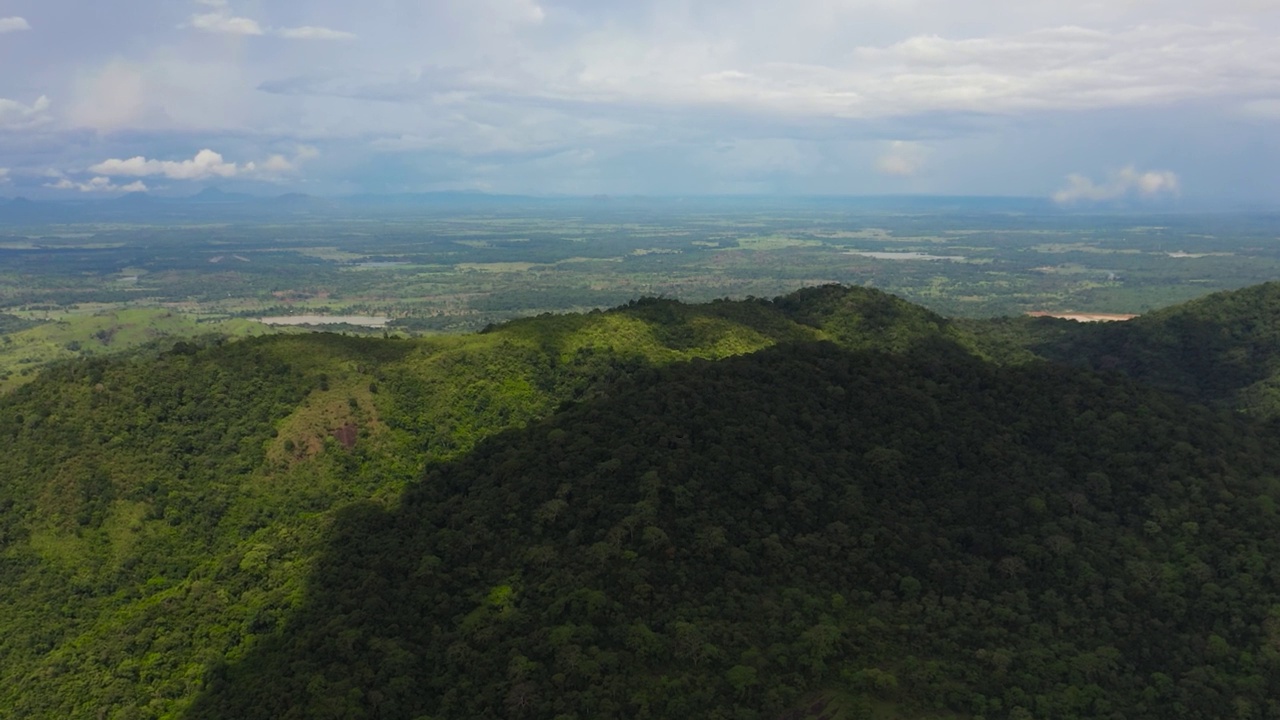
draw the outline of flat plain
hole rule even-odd
[[[299,213],[259,218],[206,214],[197,219],[47,222],[0,226],[0,390],[15,386],[50,361],[113,352],[170,338],[209,335],[241,336],[319,328],[349,333],[404,334],[467,332],[517,317],[611,307],[645,295],[699,302],[720,298],[773,297],[806,286],[834,283],[880,288],[951,317],[990,317],[1031,313],[1136,315],[1220,290],[1238,288],[1280,277],[1280,217],[1267,213],[1028,212],[1013,206],[962,201],[862,203],[835,199],[682,201],[634,199]]]

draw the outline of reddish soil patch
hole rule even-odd
[[[332,431],[332,435],[345,449],[350,450],[355,446],[358,434],[358,426],[352,422],[348,422],[342,427]]]

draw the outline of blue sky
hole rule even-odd
[[[1166,202],[1236,199],[1266,203],[1280,196],[1280,2],[1269,0],[497,0],[118,0],[0,0],[0,196],[107,197],[133,191],[185,196],[208,186],[262,193],[342,194],[464,189],[533,194],[906,193],[1035,195],[1079,205],[1115,200]]]

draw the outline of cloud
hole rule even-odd
[[[0,184],[4,184],[9,182],[10,168],[0,167]]]
[[[1241,114],[1247,117],[1271,120],[1280,118],[1280,98],[1262,98],[1243,102],[1239,108]]]
[[[109,178],[99,176],[82,183],[73,181],[64,177],[55,182],[45,184],[44,187],[61,190],[77,190],[83,193],[124,193],[147,192],[149,188],[141,181],[137,181],[124,185],[116,185]]]
[[[253,36],[262,35],[263,31],[257,21],[247,18],[233,16],[226,12],[215,12],[191,16],[189,22],[191,27],[211,33]]]
[[[138,58],[117,57],[85,64],[71,79],[65,113],[60,113],[63,127],[94,130],[104,133],[155,131],[192,133],[184,141],[203,144],[213,142],[212,137],[225,132],[261,132],[268,135],[287,137],[299,127],[292,117],[282,120],[270,105],[261,103],[251,84],[257,68],[251,63],[227,62],[219,57],[226,50],[235,55],[241,54],[237,48],[216,48],[210,56],[192,60],[179,49],[167,47]],[[110,148],[92,154],[81,163],[95,162],[105,157],[118,157],[125,151]],[[144,151],[139,148],[129,152],[130,156]]]
[[[508,3],[502,3],[509,6],[503,9],[507,10],[515,20],[529,23],[538,24],[542,23],[545,19],[546,15],[544,8],[537,2],[533,0],[512,0]]]
[[[161,175],[170,179],[187,180],[195,180],[213,177],[229,178],[235,176],[240,170],[236,164],[225,162],[221,154],[208,149],[200,150],[191,160],[175,161],[165,161],[150,159],[140,156],[127,159],[110,159],[90,167],[89,171],[100,175],[142,177]]]
[[[715,12],[720,5],[666,22],[658,21],[609,22],[610,10],[595,10],[607,17],[558,21],[559,5],[537,23],[541,6],[525,0],[472,0],[492,10],[493,20],[482,27],[446,16],[436,26],[422,24],[423,40],[434,49],[430,64],[394,45],[384,51],[397,60],[329,77],[275,75],[257,86],[270,93],[385,100],[413,104],[434,102],[445,92],[467,93],[478,102],[559,104],[577,114],[618,109],[669,113],[707,112],[725,120],[748,117],[798,123],[864,121],[973,115],[1001,118],[1056,112],[1165,106],[1220,97],[1236,100],[1280,95],[1280,48],[1267,28],[1227,20],[1194,23],[1157,17],[1138,25],[1085,27],[1068,24],[1008,28],[1001,23],[941,25],[939,34],[857,32],[852,17],[823,24],[801,17],[808,11],[781,11],[747,0],[753,24]],[[797,0],[811,10],[842,3]],[[813,23],[813,34],[783,31]],[[460,27],[460,40],[439,36]],[[647,4],[639,3],[635,13],[645,17]],[[805,46],[787,39],[806,36]],[[408,69],[390,77],[391,67]]]
[[[140,156],[124,159],[109,159],[88,168],[89,172],[99,175],[108,176],[144,177],[159,176],[175,180],[201,180],[213,178],[251,177],[266,178],[296,171],[300,164],[319,155],[318,149],[308,146],[300,146],[292,159],[276,153],[261,163],[249,162],[242,165],[226,161],[220,153],[207,149],[200,150],[192,159],[179,161],[156,160]]]
[[[895,176],[911,176],[917,173],[925,161],[926,149],[921,143],[907,141],[892,141],[887,152],[879,157],[876,163],[877,170],[883,174]]]
[[[47,114],[51,104],[49,97],[41,95],[31,106],[10,99],[0,98],[0,129],[21,129],[30,128],[45,123],[50,119]]]
[[[149,96],[151,92],[144,68],[116,58],[75,79],[68,120],[74,125],[104,131],[110,131],[126,127],[136,126],[149,109]]]
[[[35,14],[32,1],[6,4],[0,15],[28,15],[37,32],[0,36],[0,48],[23,40],[23,63],[40,71],[1,87],[0,163],[13,168],[12,183],[28,183],[25,167],[59,167],[78,183],[90,181],[89,166],[131,162],[149,175],[118,175],[113,181],[182,184],[165,173],[188,173],[211,183],[225,176],[194,166],[196,150],[220,151],[221,165],[245,180],[305,178],[314,192],[421,183],[487,181],[505,191],[530,191],[567,182],[648,193],[678,183],[683,193],[731,186],[736,178],[788,192],[874,192],[889,186],[924,192],[1063,193],[1084,198],[1114,191],[1107,170],[1134,160],[1142,171],[1174,166],[1187,182],[1183,194],[1280,192],[1273,124],[1280,114],[1280,17],[1272,0],[1127,0],[1117,3],[909,0],[640,0],[630,3],[577,0],[385,0],[369,3],[239,0],[129,0],[86,25],[78,12]],[[294,142],[319,145],[327,157],[309,164],[294,156]],[[581,170],[564,159],[583,149],[595,152]],[[34,99],[43,91],[54,107],[35,111]],[[556,153],[563,166],[533,166]],[[1067,171],[1081,172],[1087,184],[1064,180]],[[71,9],[89,0],[60,0]],[[1126,192],[1141,198],[1141,183]]]
[[[233,15],[226,0],[196,0],[197,4],[211,8],[212,12],[195,14],[188,21],[188,26],[205,32],[245,36],[260,36],[269,34],[288,39],[307,40],[348,40],[356,37],[353,33],[324,27],[307,25],[298,27],[267,29],[255,19]]]
[[[5,17],[0,19],[0,34],[10,32],[31,30],[31,26],[23,17]]]
[[[1177,195],[1180,191],[1180,182],[1178,177],[1173,171],[1161,170],[1141,172],[1132,165],[1112,173],[1103,183],[1096,183],[1087,177],[1073,173],[1067,177],[1067,186],[1053,194],[1054,201],[1061,204],[1067,204],[1083,201],[1102,201],[1122,198],[1135,193],[1147,198],[1154,198],[1163,195]]]
[[[303,145],[298,148],[292,159],[280,154],[273,154],[261,163],[251,163],[247,164],[247,170],[251,172],[256,171],[260,174],[275,175],[290,173],[297,171],[302,163],[319,156],[319,152],[316,148]]]
[[[288,39],[317,40],[346,40],[356,38],[355,34],[323,27],[309,26],[303,26],[294,28],[284,28],[274,31],[275,34]]]

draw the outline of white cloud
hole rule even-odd
[[[233,15],[228,2],[224,0],[195,0],[199,4],[211,8],[211,12],[195,14],[188,21],[188,26],[200,30],[212,33],[248,36],[261,36],[269,33],[286,39],[309,40],[348,40],[357,37],[352,33],[325,27],[308,25],[297,27],[271,29],[266,28],[255,19]]]
[[[302,145],[298,147],[292,159],[280,154],[273,154],[266,160],[260,163],[248,163],[245,169],[249,172],[254,172],[266,176],[286,174],[297,171],[302,163],[319,156],[319,151],[314,147]]]
[[[878,158],[876,165],[878,171],[886,175],[901,176],[911,176],[916,174],[925,162],[926,148],[918,142],[904,141],[893,141],[886,152]]]
[[[1127,166],[1119,171],[1111,173],[1107,180],[1097,183],[1085,176],[1074,174],[1067,176],[1067,185],[1053,195],[1054,201],[1064,205],[1080,201],[1102,201],[1122,198],[1136,193],[1149,199],[1163,195],[1177,195],[1180,191],[1180,182],[1178,177],[1173,171],[1161,170],[1143,172],[1138,170],[1133,166]]]
[[[8,183],[9,181],[10,168],[0,167],[0,184]]]
[[[48,97],[42,95],[30,106],[10,99],[0,98],[0,129],[21,129],[33,127],[45,123],[50,119],[48,113],[51,103]]]
[[[263,34],[263,30],[257,21],[247,18],[233,16],[226,12],[215,12],[191,16],[189,22],[190,26],[207,32],[225,34],[255,36]]]
[[[308,146],[300,146],[292,159],[276,153],[260,163],[251,161],[242,165],[226,161],[220,153],[207,149],[200,150],[192,159],[179,161],[157,160],[139,156],[126,159],[109,159],[88,168],[89,173],[106,176],[146,177],[160,176],[176,180],[200,180],[212,178],[253,177],[264,178],[296,171],[300,164],[319,155],[315,148]]]
[[[355,34],[323,27],[309,26],[303,26],[294,28],[283,28],[275,31],[275,34],[288,39],[317,40],[344,40],[356,38]]]
[[[110,159],[90,167],[89,171],[100,175],[142,177],[160,175],[171,179],[194,180],[216,177],[226,178],[235,176],[240,170],[236,164],[225,162],[221,154],[208,149],[197,152],[193,159],[180,161],[161,161],[138,156],[127,159]]]
[[[26,19],[20,17],[5,17],[0,19],[0,34],[10,32],[31,30],[31,27]]]
[[[141,181],[137,181],[124,185],[116,185],[109,178],[99,176],[93,178],[86,182],[76,182],[64,177],[55,182],[45,184],[44,187],[61,190],[77,190],[83,193],[124,193],[147,192],[149,188]]]

